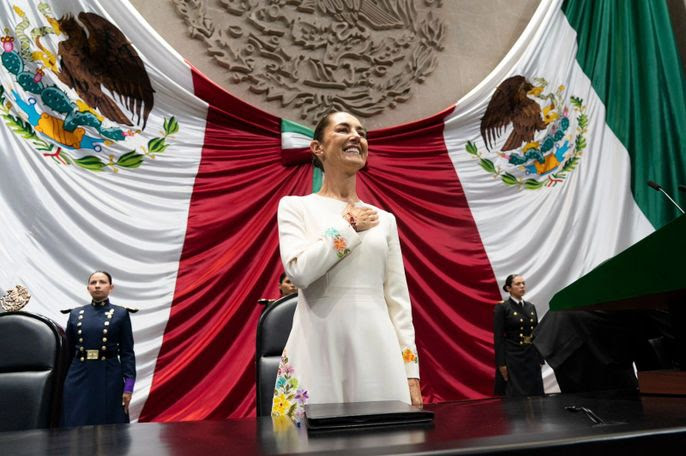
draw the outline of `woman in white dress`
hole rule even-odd
[[[356,174],[366,163],[368,148],[366,133],[358,119],[345,112],[332,112],[319,122],[310,146],[315,163],[324,170],[324,182],[318,193],[300,197],[287,195],[279,203],[278,218],[281,257],[286,272],[299,291],[293,326],[279,365],[272,407],[272,416],[287,416],[299,422],[305,404],[395,400],[421,406],[418,359],[415,343],[410,302],[398,237],[395,217],[390,213],[360,201],[356,192]]]

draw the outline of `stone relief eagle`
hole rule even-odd
[[[78,16],[78,21],[71,15],[66,15],[59,20],[60,29],[69,37],[58,44],[58,51],[60,67],[58,76],[61,81],[74,89],[83,100],[113,122],[130,126],[134,125],[131,119],[124,113],[113,99],[104,91],[103,87],[118,99],[136,118],[136,124],[144,129],[154,102],[152,86],[142,61],[129,41],[119,29],[102,17],[94,13],[82,12]]]
[[[506,151],[517,149],[523,144],[533,141],[536,132],[545,129],[545,123],[541,116],[541,106],[527,96],[536,93],[536,88],[520,74],[504,80],[497,88],[488,105],[485,113],[481,120],[481,135],[487,148],[490,150],[493,142],[511,122],[513,129],[501,150]]]
[[[402,27],[404,24],[397,14],[383,5],[371,0],[318,0],[317,5],[324,14],[328,14],[341,19],[353,26],[357,26],[359,21],[363,20],[375,30],[382,30]],[[306,0],[302,3],[310,3],[314,6],[314,0]]]

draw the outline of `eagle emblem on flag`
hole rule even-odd
[[[34,27],[27,14],[16,5],[13,9],[19,21],[13,32],[6,26],[2,38],[2,53],[0,57],[4,74],[0,74],[0,114],[6,123],[14,132],[30,142],[34,148],[63,165],[73,165],[92,171],[128,169],[140,167],[146,158],[153,158],[166,150],[168,137],[178,132],[180,126],[173,116],[165,119],[161,136],[146,141],[141,134],[146,127],[149,115],[154,105],[154,91],[142,60],[129,40],[115,25],[95,13],[81,12],[76,16],[68,14],[56,20],[47,3],[41,3],[38,8],[45,23]],[[59,39],[56,49],[47,43],[49,36]]]
[[[566,87],[562,84],[552,91],[547,91],[549,83],[543,78],[534,78],[532,82],[520,74],[506,79],[499,84],[489,102],[480,124],[481,138],[466,142],[465,151],[475,157],[483,169],[506,185],[531,190],[554,186],[563,182],[578,165],[586,147],[585,135],[588,127],[586,108],[581,98],[573,96],[566,97]],[[481,150],[477,144],[482,144]]]

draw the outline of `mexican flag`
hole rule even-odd
[[[317,189],[323,176],[313,171],[306,148],[311,129],[260,111],[219,88],[176,54],[145,22],[128,2],[17,1],[0,4],[2,31],[0,158],[0,289],[24,284],[34,296],[25,310],[67,323],[59,310],[89,303],[84,282],[91,271],[103,268],[114,275],[113,303],[141,309],[132,318],[138,367],[131,418],[146,421],[218,419],[255,415],[254,352],[259,298],[277,296],[277,279],[281,271],[275,210],[282,195],[304,195]],[[678,215],[645,181],[654,179],[673,195],[686,178],[685,111],[684,81],[665,2],[544,1],[505,59],[465,97],[430,118],[371,132],[369,164],[359,175],[358,192],[363,200],[393,212],[397,218],[414,315],[425,401],[489,397],[493,383],[492,313],[506,275],[516,272],[527,276],[528,297],[543,315],[552,294]],[[79,19],[82,27],[115,27],[126,37],[139,60],[107,61],[112,80],[101,82],[129,120],[114,122],[65,79],[68,33],[59,26],[67,13]],[[122,66],[136,76],[137,93],[116,84]]]

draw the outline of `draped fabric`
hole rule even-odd
[[[607,124],[626,147],[631,161],[631,186],[637,203],[655,227],[661,227],[680,213],[672,204],[665,204],[664,196],[647,185],[648,180],[652,180],[662,185],[674,195],[678,185],[686,182],[686,140],[683,133],[686,129],[686,95],[683,70],[672,30],[668,9],[664,1],[649,2],[613,0],[606,2],[596,2],[589,0],[567,0],[562,8],[578,35],[577,62],[592,81],[594,88],[607,107]]]
[[[524,273],[529,285],[527,299],[536,305],[540,316],[547,312],[549,298],[557,291],[671,220],[678,213],[664,198],[645,184],[649,178],[660,182],[670,194],[677,195],[677,184],[685,180],[686,146],[678,132],[684,130],[684,79],[664,2],[599,2],[570,0],[566,2],[543,2],[507,56],[475,89],[459,101],[453,115],[446,119],[445,141],[468,201],[495,276],[501,285],[508,273]],[[513,127],[508,126],[489,152],[479,131],[496,87],[516,75],[525,77],[539,94],[528,94],[529,99],[538,99],[546,126],[532,141],[513,151],[499,150]],[[519,157],[539,149],[540,157],[518,163]],[[549,368],[543,377],[548,391],[555,389]],[[542,154],[546,145],[553,145],[549,153]]]
[[[66,323],[58,309],[78,306],[86,300],[85,281],[92,269],[106,269],[114,275],[113,303],[142,309],[132,317],[138,373],[131,410],[133,420],[166,421],[234,418],[254,415],[255,379],[253,359],[260,298],[278,296],[277,279],[280,273],[276,219],[277,202],[284,195],[306,195],[321,181],[303,150],[308,130],[261,111],[228,94],[187,64],[156,35],[127,1],[19,1],[0,4],[4,37],[3,46],[0,142],[0,210],[3,222],[0,238],[0,288],[25,284],[34,296],[27,309]],[[672,214],[655,195],[641,195],[641,181],[651,176],[673,193],[684,180],[683,83],[663,1],[637,7],[634,2],[566,2],[542,2],[524,33],[493,72],[456,104],[430,118],[369,133],[369,164],[358,176],[359,197],[396,215],[412,304],[425,402],[484,397],[492,392],[494,367],[492,333],[493,304],[502,298],[500,287],[507,273],[522,272],[530,285],[527,297],[543,316],[553,293],[657,228]],[[85,114],[85,142],[64,144],[71,131],[60,137],[37,123],[44,113],[62,130],[69,116],[48,107],[39,92],[51,84],[73,103],[65,110],[75,116],[78,94],[59,79],[60,61],[51,64],[30,35],[34,29],[42,47],[55,54],[66,37],[50,20],[85,11],[100,15],[119,29],[137,50],[154,91],[154,105],[145,125],[131,127]],[[508,124],[489,150],[480,134],[481,122],[498,85],[518,74],[538,88],[527,98],[538,103],[547,123],[530,143],[511,151],[500,150],[513,127]],[[624,59],[627,36],[637,36],[642,48]],[[645,71],[634,66],[649,54],[657,56]],[[613,26],[612,41],[598,38],[608,24]],[[108,140],[109,128],[122,132],[123,139]],[[616,62],[631,66],[630,79]],[[544,376],[549,390],[554,384],[550,371]],[[21,57],[25,72],[12,65]],[[286,136],[286,126],[301,136]]]
[[[132,420],[137,417],[149,391],[176,284],[179,257],[184,243],[188,210],[203,143],[207,104],[194,95],[190,67],[157,36],[127,2],[65,1],[9,1],[0,3],[0,29],[3,37],[0,73],[0,209],[2,225],[0,232],[0,289],[4,290],[23,283],[33,296],[25,310],[45,315],[66,327],[67,317],[58,311],[90,303],[86,285],[89,273],[99,268],[110,272],[114,279],[113,304],[140,309],[131,320],[134,333],[137,375],[132,406]],[[77,146],[63,130],[65,116],[42,101],[41,90],[52,86],[74,105],[80,96],[58,78],[59,62],[51,64],[64,37],[50,25],[67,14],[75,16],[84,11],[92,12],[112,22],[134,44],[154,90],[154,106],[141,133],[136,133],[143,125],[125,126],[103,119],[101,125],[134,134],[116,142],[101,135],[95,127],[83,126],[84,134]],[[4,66],[21,59],[31,81],[43,72],[39,85],[20,84],[21,77]],[[38,124],[41,119],[55,123]]]

